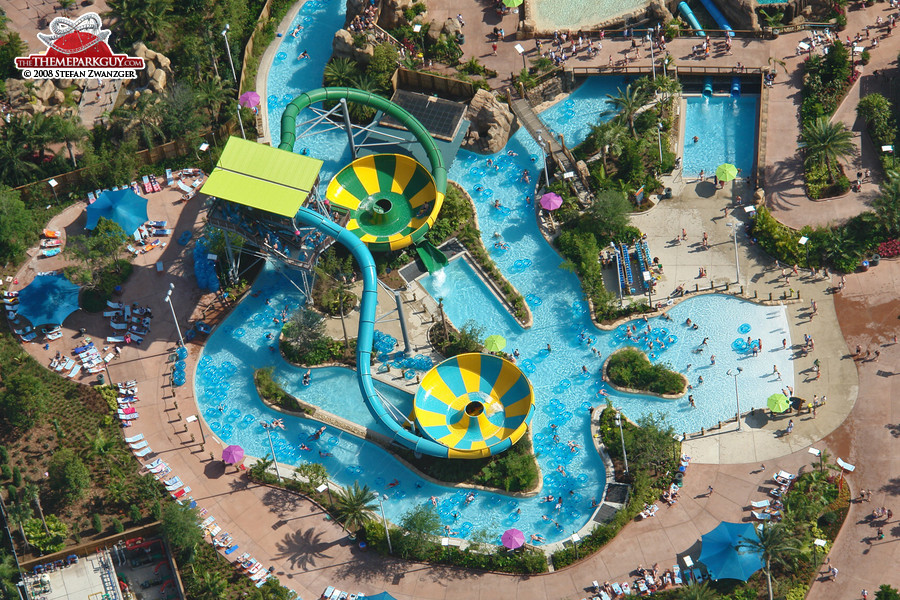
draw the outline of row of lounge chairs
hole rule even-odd
[[[328,586],[320,597],[320,600],[360,600],[366,597],[364,594],[350,593],[342,591],[331,586]]]
[[[689,582],[694,578],[697,582],[705,579],[699,569],[687,569],[683,572],[677,564],[661,575],[655,576],[648,571],[631,583],[627,582],[606,582],[602,585],[596,580],[592,582],[592,600],[614,600],[628,596],[635,595],[647,596],[657,591],[666,590],[683,585],[685,581]],[[691,560],[686,556],[686,561]]]
[[[131,188],[130,189],[136,194],[141,195],[141,189],[137,181],[132,181],[129,185],[114,186],[113,188],[99,189],[92,192],[88,192],[87,197],[88,204],[93,204],[100,196],[103,192],[110,191],[117,191]]]

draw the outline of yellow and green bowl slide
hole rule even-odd
[[[449,448],[449,458],[473,458],[489,456],[506,450],[522,438],[532,419],[534,407],[534,391],[526,375],[514,364],[500,357],[488,354],[470,353],[451,358],[432,368],[424,377],[414,399],[414,415],[417,426],[424,436]]]
[[[410,157],[396,154],[377,154],[358,158],[342,169],[330,182],[326,191],[327,198],[335,210],[349,212],[350,218],[346,228],[359,237],[371,250],[378,251],[396,250],[418,243],[433,225],[441,208],[444,196],[437,189],[432,175],[422,164]]]

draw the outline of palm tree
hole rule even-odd
[[[204,571],[201,581],[201,597],[208,600],[218,600],[225,597],[225,593],[228,588],[227,582],[225,578],[222,574],[208,571]]]
[[[890,235],[897,235],[900,231],[900,177],[892,176],[881,185],[881,195],[871,203],[876,213],[880,218],[881,224]]]
[[[720,595],[714,590],[708,587],[706,582],[699,583],[695,582],[691,582],[679,591],[678,600],[716,600]]]
[[[763,523],[758,530],[758,539],[744,539],[735,547],[739,551],[744,551],[756,553],[760,553],[764,564],[764,570],[766,574],[769,600],[773,600],[772,581],[771,571],[773,564],[788,567],[793,561],[799,550],[790,531],[782,523]]]
[[[760,9],[759,12],[765,20],[767,25],[770,29],[776,29],[781,26],[784,15],[784,11],[776,11],[769,15],[764,9]]]
[[[359,72],[356,63],[347,58],[334,58],[325,66],[323,79],[326,86],[345,87],[352,85]]]
[[[25,143],[33,154],[37,154],[42,165],[46,152],[46,147],[51,143],[55,141],[55,129],[53,125],[53,121],[42,113],[37,113],[31,119],[24,122],[23,133],[25,139]]]
[[[0,181],[11,186],[19,186],[32,180],[40,171],[39,167],[28,159],[29,150],[9,137],[0,138]]]
[[[647,93],[641,88],[632,88],[632,84],[628,84],[623,92],[622,88],[617,88],[618,95],[606,94],[607,101],[611,108],[604,111],[601,115],[617,115],[627,122],[634,138],[637,139],[637,134],[635,129],[634,120],[639,109],[644,106],[647,100]]]
[[[847,231],[845,227],[833,227],[825,242],[825,253],[826,257],[833,266],[838,269],[842,269],[843,266],[851,264],[857,253],[855,241]]]
[[[356,531],[362,527],[374,517],[377,494],[366,485],[361,487],[355,481],[352,487],[347,487],[337,493],[336,506],[337,511],[345,526],[351,532]]]
[[[854,146],[852,142],[852,134],[842,122],[831,123],[827,117],[820,117],[815,121],[803,127],[801,147],[806,149],[806,164],[818,164],[823,166],[827,169],[829,183],[834,183],[833,170],[834,163],[844,157],[851,155],[854,151]]]
[[[622,140],[625,134],[625,126],[614,121],[610,121],[594,127],[593,131],[595,138],[596,145],[600,151],[604,169],[607,167],[607,161],[608,157],[618,155],[622,149]]]
[[[27,483],[23,489],[23,499],[32,502],[37,509],[44,528],[47,535],[51,535],[44,516],[40,499],[40,490],[38,486],[33,483]]]
[[[199,104],[206,109],[212,121],[215,122],[219,114],[222,105],[229,99],[231,92],[231,84],[223,81],[218,77],[210,77],[202,80],[197,87],[196,92],[196,98]]]
[[[6,507],[7,516],[10,522],[18,528],[26,548],[29,544],[24,529],[24,524],[33,517],[33,511],[27,503],[17,502]]]
[[[15,582],[19,578],[20,572],[13,556],[5,552],[0,552],[0,586],[5,592],[2,597],[11,599],[21,597]]]
[[[381,93],[381,87],[376,79],[368,74],[360,74],[352,79],[352,86],[360,90],[377,94]],[[349,107],[352,118],[358,122],[365,122],[372,118],[375,112],[374,108],[355,102],[350,102]]]
[[[74,151],[76,145],[82,142],[88,137],[89,133],[87,129],[82,126],[80,117],[76,114],[68,116],[58,116],[52,117],[52,122],[56,137],[59,141],[63,141],[66,145],[73,167],[77,169],[77,163]]]

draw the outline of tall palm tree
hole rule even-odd
[[[47,145],[55,141],[55,129],[52,120],[41,113],[37,113],[30,119],[24,122],[24,126],[23,133],[25,137],[25,143],[33,154],[37,154],[42,164],[45,157]]]
[[[716,600],[720,595],[714,590],[708,587],[706,582],[699,583],[695,582],[690,582],[678,592],[678,600]]]
[[[799,146],[806,149],[806,164],[819,164],[826,168],[829,182],[834,183],[833,169],[836,162],[842,158],[851,155],[854,151],[852,140],[852,134],[842,122],[831,123],[827,117],[820,117],[815,121],[805,126],[802,132],[802,141]]]
[[[377,80],[372,76],[364,73],[352,78],[351,85],[360,90],[370,92],[377,94],[381,92],[381,87]],[[349,108],[351,117],[358,122],[365,122],[372,118],[375,112],[374,108],[355,102],[349,102]]]
[[[348,531],[355,532],[375,517],[375,501],[378,495],[366,485],[360,487],[358,482],[354,482],[352,487],[347,487],[337,493],[336,506],[339,515]]]
[[[23,499],[27,501],[32,502],[37,509],[39,517],[41,520],[44,528],[47,535],[51,535],[44,516],[40,499],[40,490],[38,486],[33,483],[27,483],[23,489]]]
[[[27,503],[21,502],[17,502],[6,507],[7,516],[10,522],[19,529],[20,534],[26,547],[29,545],[24,529],[24,524],[33,517],[33,511]]]
[[[758,530],[758,539],[743,539],[736,547],[739,551],[760,552],[764,565],[764,570],[766,574],[769,600],[773,600],[772,580],[771,571],[773,565],[789,566],[794,560],[799,550],[790,531],[782,523],[763,523]]]
[[[879,217],[882,225],[889,234],[896,235],[900,232],[900,177],[892,176],[881,185],[881,195],[872,202],[872,206]]]
[[[65,116],[54,116],[52,123],[56,139],[65,143],[71,161],[74,168],[77,168],[77,163],[74,151],[76,145],[82,142],[88,137],[89,133],[87,129],[81,124],[81,118],[76,114]]]
[[[604,168],[606,168],[608,157],[618,155],[622,149],[622,141],[625,135],[625,126],[614,121],[609,121],[593,128],[597,147],[600,149],[601,156]]]
[[[3,136],[0,140],[0,181],[11,186],[18,186],[32,181],[40,171],[39,167],[28,159],[30,151],[10,137]]]
[[[641,88],[633,88],[631,84],[627,84],[623,92],[622,88],[617,88],[618,95],[608,94],[606,95],[610,108],[604,111],[602,115],[617,115],[627,122],[634,138],[637,139],[637,134],[635,129],[634,120],[639,109],[644,106],[648,98],[646,91]]]
[[[218,77],[211,77],[202,80],[197,87],[196,92],[196,98],[198,102],[208,113],[213,123],[217,119],[222,105],[229,99],[232,89],[230,83],[224,82]]]
[[[323,79],[326,86],[345,87],[352,85],[354,79],[359,73],[356,63],[347,58],[334,58],[325,66]]]

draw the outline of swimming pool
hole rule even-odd
[[[603,22],[647,6],[650,2],[646,0],[535,0],[532,4],[535,14],[530,16],[534,19],[537,29],[544,31],[551,31],[555,29],[574,30]]]
[[[683,142],[683,171],[685,175],[697,176],[702,169],[710,178],[718,166],[724,163],[731,163],[742,170],[741,176],[750,177],[755,166],[757,135],[757,119],[759,96],[745,95],[738,98],[726,96],[715,96],[711,97],[695,96],[686,97],[685,135]],[[692,141],[696,135],[698,142]]]
[[[540,495],[566,496],[565,506],[558,510],[538,497],[513,499],[505,495],[479,491],[471,504],[464,501],[467,492],[431,483],[414,475],[382,448],[331,427],[317,440],[312,436],[321,424],[267,409],[257,396],[252,377],[256,368],[273,365],[275,378],[292,394],[325,410],[385,434],[387,430],[371,416],[360,394],[354,373],[342,368],[315,369],[310,386],[302,385],[303,371],[281,360],[274,342],[281,325],[273,319],[303,303],[290,281],[291,272],[268,264],[254,283],[252,296],[244,299],[210,337],[198,363],[195,385],[200,411],[211,430],[228,443],[239,443],[251,457],[270,454],[266,431],[258,423],[282,417],[286,428],[271,431],[279,463],[322,462],[337,485],[349,485],[356,481],[390,497],[384,507],[388,518],[396,523],[412,507],[435,500],[443,524],[457,537],[467,538],[484,531],[498,543],[503,531],[513,525],[557,542],[586,524],[605,482],[605,469],[598,455],[591,451],[588,409],[605,402],[597,376],[601,362],[578,336],[585,330],[603,357],[622,344],[622,332],[598,333],[590,323],[576,276],[560,268],[561,259],[540,235],[527,197],[532,197],[542,162],[538,146],[522,129],[487,166],[485,157],[462,150],[451,168],[450,178],[460,183],[475,199],[483,239],[504,275],[525,295],[534,316],[534,326],[526,331],[510,315],[463,260],[454,260],[441,272],[422,281],[433,295],[444,297],[447,314],[457,326],[471,319],[485,327],[486,334],[501,333],[522,354],[519,363],[532,380],[537,402],[532,431],[536,455],[544,475]],[[673,322],[651,319],[651,332],[667,345],[654,351],[653,360],[669,362],[674,368],[705,377],[694,393],[698,409],[690,409],[684,400],[670,401],[608,392],[631,419],[651,411],[666,411],[677,430],[693,431],[733,415],[733,381],[724,372],[736,364],[745,369],[738,381],[744,406],[761,406],[770,393],[794,382],[787,352],[773,351],[788,334],[783,308],[763,308],[723,296],[694,298],[672,309]],[[343,22],[341,0],[310,0],[292,25],[302,22],[309,37],[283,39],[269,76],[269,112],[274,144],[279,143],[278,125],[284,104],[303,90],[321,86],[322,60],[290,61],[302,48],[319,48]],[[570,146],[579,143],[589,131],[584,120],[600,114],[603,98],[625,82],[621,77],[592,78],[570,97],[541,115],[553,130],[564,134]],[[350,160],[345,137],[337,133],[298,140],[295,151],[306,146],[310,155],[325,159],[322,184]],[[762,338],[766,358],[753,359],[730,348],[733,341],[749,336]],[[406,415],[412,407],[411,394],[377,383],[379,393]],[[688,314],[702,326],[696,331],[681,324]],[[785,376],[782,383],[772,376],[771,360]],[[693,352],[707,335],[710,339],[702,356]],[[493,248],[496,238],[509,243],[508,251]],[[745,335],[736,328],[745,322],[750,329]],[[716,353],[717,366],[703,362]],[[523,172],[529,172],[531,183],[524,183]]]
[[[631,78],[617,75],[589,76],[578,88],[565,99],[558,102],[540,114],[541,121],[547,125],[551,132],[564,135],[566,146],[573,148],[582,143],[591,131],[592,126],[612,119],[614,115],[604,115],[604,112],[611,107],[606,95],[618,96],[618,88],[624,89]]]

